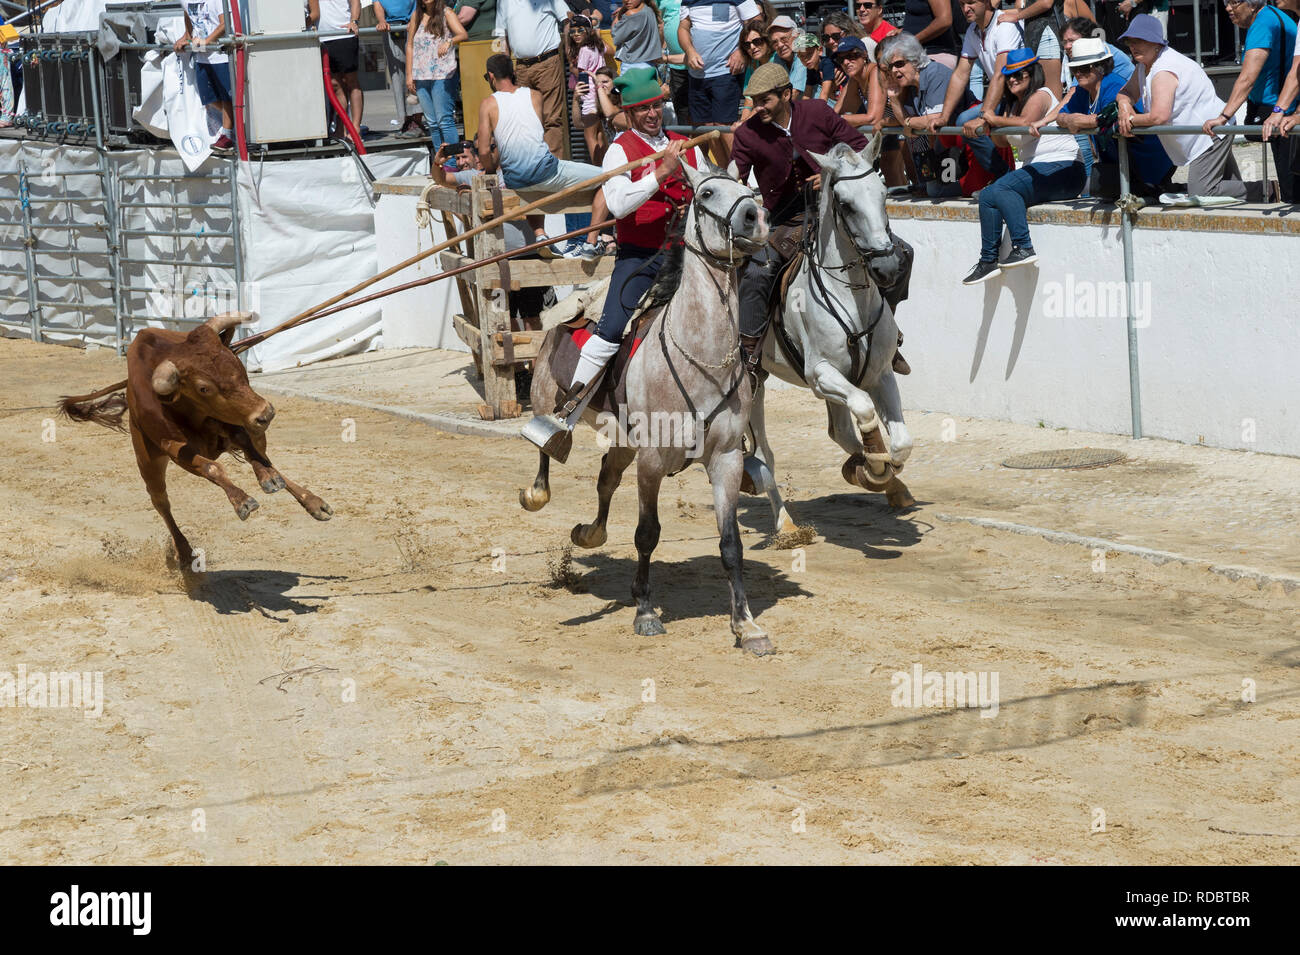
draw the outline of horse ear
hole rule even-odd
[[[870,167],[874,167],[878,161],[883,143],[883,133],[878,128],[866,147],[858,153],[859,157]]]
[[[687,162],[684,161],[680,163],[680,168],[687,180],[693,190],[698,187],[699,183],[705,178],[706,173],[697,169]]]
[[[734,160],[731,160],[728,164],[726,171],[726,174],[730,177],[739,181],[740,177],[738,166]]]
[[[818,163],[821,168],[825,170],[829,170],[833,169],[835,165],[835,161],[832,156],[811,151],[806,151],[808,156]]]

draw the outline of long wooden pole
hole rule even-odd
[[[498,226],[507,221],[521,217],[576,193],[586,190],[633,169],[662,158],[668,150],[664,149],[642,159],[635,160],[546,196],[465,231],[382,272],[260,334],[265,338],[298,324],[305,318],[333,305],[397,272],[478,234]],[[685,148],[691,148],[719,137],[722,132],[714,130],[686,141]]]
[[[338,304],[301,318],[292,325],[286,325],[275,330],[281,331],[391,295],[457,276],[464,273],[491,266],[505,259],[526,255],[539,250],[555,242],[583,235],[593,230],[614,224],[617,220],[610,219],[603,222],[595,223],[525,246],[480,260],[476,260],[448,271],[388,288],[382,291]],[[238,353],[254,346],[271,334],[273,330],[267,330],[236,342],[231,346],[231,350]]]
[[[564,198],[663,157],[667,150],[662,150],[642,159],[633,161],[547,196],[459,234],[380,273],[268,330],[242,341],[249,342],[256,338],[259,343],[272,335],[292,327],[321,311],[413,264],[482,232]],[[713,140],[721,135],[720,130],[713,130],[685,141],[685,148],[691,148]],[[89,400],[122,390],[127,386],[127,381],[123,380],[86,396],[82,400]],[[242,343],[236,343],[235,350],[243,350],[238,347]],[[589,226],[578,232],[590,231]]]

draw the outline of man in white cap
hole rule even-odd
[[[794,40],[799,34],[799,30],[794,20],[790,16],[782,15],[774,18],[768,28],[776,60],[784,67],[789,75],[795,99],[801,97],[807,83],[807,71],[801,60],[796,55],[793,48]]]
[[[1141,111],[1131,94],[1121,92],[1118,96],[1118,128],[1121,135],[1132,136],[1135,128],[1168,125],[1202,127],[1206,122],[1222,115],[1226,104],[1217,96],[1212,82],[1204,70],[1192,60],[1168,46],[1159,21],[1146,13],[1134,17],[1128,30],[1120,39],[1127,41],[1137,67],[1135,75],[1147,111]],[[1193,134],[1161,133],[1159,138],[1172,163],[1188,166],[1188,194],[1192,196],[1226,196],[1250,202],[1264,201],[1263,182],[1243,182],[1232,152],[1233,136],[1216,137],[1202,132]]]

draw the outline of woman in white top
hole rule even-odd
[[[1035,136],[1026,134],[992,137],[999,146],[1015,145],[1022,166],[982,189],[978,198],[982,241],[980,260],[962,284],[979,284],[1000,273],[1001,269],[1016,267],[1036,261],[1027,222],[1027,208],[1034,205],[1078,197],[1087,181],[1077,141],[1070,135]],[[997,115],[985,121],[995,127],[1029,126],[1057,107],[1057,98],[1044,83],[1044,72],[1034,51],[1024,48],[1007,53],[1007,63],[1002,69],[1007,89]],[[1012,251],[999,263],[998,256],[1004,222],[1012,238]]]
[[[1129,29],[1121,38],[1127,40],[1137,68],[1136,74],[1147,112],[1138,112],[1131,96],[1122,93],[1117,97],[1119,133],[1130,137],[1135,127],[1170,125],[1202,127],[1215,118],[1232,119],[1223,115],[1224,101],[1217,96],[1212,82],[1204,70],[1192,60],[1168,47],[1159,20],[1142,13],[1132,19]],[[1264,183],[1243,181],[1232,153],[1233,135],[1158,134],[1172,163],[1188,166],[1188,194],[1194,196],[1226,196],[1251,202],[1264,202]]]

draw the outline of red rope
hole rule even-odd
[[[326,94],[344,126],[354,143],[358,154],[365,155],[366,151],[359,132],[354,125],[333,90],[328,53],[322,49],[322,67]]]

